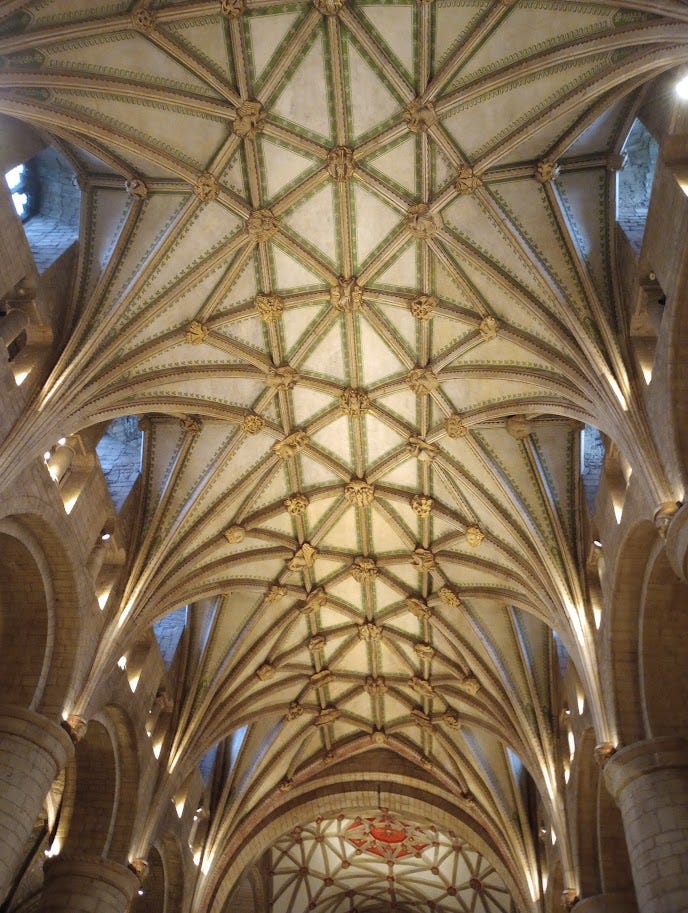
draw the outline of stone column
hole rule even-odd
[[[638,908],[633,893],[607,893],[584,898],[577,903],[574,907],[575,913],[638,913]]]
[[[677,737],[662,737],[636,743],[621,749],[608,760],[604,769],[605,782],[621,811],[625,834],[640,913],[686,913],[688,909],[688,741]]]
[[[0,901],[4,898],[22,861],[27,842],[51,785],[73,751],[72,741],[62,727],[39,714],[19,707],[0,704]]]
[[[138,877],[127,866],[101,858],[60,856],[47,861],[44,866],[45,878],[39,913],[125,913],[140,884]]]

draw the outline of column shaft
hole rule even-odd
[[[140,883],[136,875],[127,867],[118,863],[97,858],[64,856],[49,860],[44,866],[45,878],[39,913],[125,913]]]
[[[638,908],[633,893],[612,893],[596,895],[584,898],[574,906],[575,913],[638,913]]]
[[[0,900],[4,898],[21,863],[27,842],[51,785],[74,749],[67,734],[59,725],[36,713],[14,706],[0,705]]]
[[[621,811],[640,913],[688,913],[688,743],[681,738],[665,737],[633,744],[618,751],[606,764],[604,774],[606,783]]]

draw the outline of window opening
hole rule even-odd
[[[639,119],[635,119],[622,150],[625,162],[624,167],[617,174],[617,220],[633,249],[638,255],[642,246],[659,148],[657,143]]]
[[[137,416],[122,416],[112,421],[96,447],[97,452],[108,489],[112,498],[115,509],[119,512],[141,471],[143,433],[139,429]]]

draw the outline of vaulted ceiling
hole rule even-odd
[[[510,854],[525,865],[530,852],[519,782],[522,761],[557,816],[549,683],[551,629],[557,630],[595,693],[590,617],[581,587],[578,518],[580,422],[590,422],[623,439],[640,419],[629,405],[630,380],[616,338],[611,241],[615,174],[640,85],[685,58],[688,11],[658,0],[444,0],[384,3],[337,0],[199,0],[85,5],[81,0],[8,1],[0,13],[0,111],[44,129],[75,164],[83,192],[80,259],[72,309],[74,327],[62,356],[33,409],[7,445],[42,451],[45,442],[116,415],[136,413],[145,418],[144,502],[136,557],[121,603],[108,608],[112,621],[94,676],[161,615],[187,603],[194,647],[169,767],[194,765],[214,744],[236,733],[222,835],[267,798],[307,780],[311,771],[370,745],[387,747],[469,802],[502,833]]]

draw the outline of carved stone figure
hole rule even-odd
[[[476,548],[480,546],[485,537],[485,535],[478,526],[468,526],[465,533],[466,540],[472,548]]]
[[[469,195],[473,193],[482,186],[483,181],[480,176],[476,173],[472,167],[466,165],[460,168],[454,182],[454,186],[458,193],[462,195]]]
[[[232,125],[234,133],[238,136],[244,138],[253,136],[264,129],[266,118],[262,105],[259,101],[253,100],[246,100],[237,108],[235,117]],[[245,0],[233,0],[233,2],[243,4]],[[238,14],[240,16],[243,9]]]
[[[292,389],[295,384],[299,381],[299,373],[288,365],[283,365],[276,368],[270,368],[267,373],[265,382],[268,387],[278,389],[282,388],[286,390]]]
[[[345,488],[344,495],[348,503],[361,507],[368,506],[373,502],[375,495],[375,490],[373,486],[361,479],[352,479]]]
[[[273,323],[280,317],[284,309],[284,301],[279,295],[261,293],[256,296],[255,302],[256,308],[261,319],[266,323]]]
[[[434,502],[433,498],[418,494],[411,499],[411,506],[413,511],[421,518],[427,518],[430,514],[432,510]]]
[[[430,660],[434,657],[435,651],[431,645],[425,642],[419,642],[414,645],[414,652],[421,658],[425,660]]]
[[[560,175],[560,166],[555,162],[544,160],[537,164],[534,176],[539,183],[544,184],[554,180]]]
[[[198,321],[193,320],[188,326],[185,335],[186,342],[193,345],[200,345],[205,341],[209,333],[208,327]]]
[[[139,178],[131,178],[125,182],[125,191],[131,196],[141,199],[146,199],[148,195],[148,188],[144,181]]]
[[[463,437],[468,433],[468,430],[460,416],[454,413],[445,419],[445,429],[449,437],[455,439]]]
[[[248,414],[243,419],[241,425],[243,431],[248,434],[254,435],[262,431],[265,426],[265,420],[260,416],[256,414]]]
[[[194,192],[201,202],[210,202],[217,198],[219,191],[219,185],[217,179],[209,172],[204,172],[198,178],[194,186]]]
[[[179,423],[184,432],[192,435],[196,435],[201,432],[202,424],[200,420],[192,416],[186,415],[179,418]]]
[[[425,602],[415,597],[408,597],[405,602],[405,606],[413,615],[422,620],[429,620],[432,616],[432,612]]]
[[[357,626],[359,640],[368,641],[377,641],[381,640],[383,633],[383,628],[373,623],[368,622]]]
[[[245,0],[221,0],[220,8],[222,14],[230,20],[239,18],[243,13],[246,7],[246,3]]]
[[[417,437],[410,437],[408,441],[408,447],[412,454],[421,462],[431,462],[440,452],[439,448],[436,444],[428,442],[421,438]]]
[[[411,313],[416,319],[425,321],[430,320],[437,305],[437,299],[431,295],[422,294],[418,296],[411,301],[410,308]]]
[[[385,694],[388,690],[385,678],[382,676],[375,677],[367,676],[365,682],[364,690],[370,695],[380,695]]]
[[[524,414],[509,416],[506,421],[506,428],[508,433],[516,440],[522,440],[528,436],[531,432],[531,426]]]
[[[407,374],[407,382],[412,391],[418,395],[428,395],[439,387],[439,381],[437,377],[431,369],[422,367],[417,367]]]
[[[462,604],[460,599],[454,592],[453,590],[445,586],[440,589],[438,594],[444,603],[454,608],[460,608]]]
[[[415,549],[410,558],[411,564],[420,571],[425,573],[433,570],[436,566],[436,561],[433,553],[429,550],[420,547]]]
[[[354,312],[362,307],[363,290],[358,284],[355,278],[346,279],[340,276],[337,285],[332,287],[330,293],[332,306],[337,310],[341,312]]]
[[[315,8],[324,16],[338,16],[346,0],[313,0]]]
[[[300,493],[287,498],[284,502],[287,512],[292,515],[301,515],[305,513],[309,503],[309,499],[304,495]]]
[[[423,133],[427,131],[429,127],[436,123],[437,116],[434,104],[430,102],[423,103],[420,99],[414,99],[407,107],[404,115],[404,119],[408,126],[410,131],[416,133]]]
[[[424,203],[419,203],[410,207],[407,214],[406,223],[407,228],[413,236],[426,240],[432,237],[440,231],[442,227],[442,223],[441,216],[437,213],[432,212],[428,204]]]
[[[256,675],[260,681],[267,681],[271,679],[275,674],[276,670],[274,666],[268,662],[267,662],[262,665],[256,670]]]
[[[420,694],[424,696],[432,696],[434,692],[433,686],[429,680],[415,676],[410,678],[409,683],[412,688]]]
[[[245,529],[239,525],[232,525],[224,532],[224,536],[228,543],[233,544],[241,543],[245,538]]]
[[[363,390],[358,388],[351,388],[344,390],[339,396],[340,408],[344,414],[354,416],[363,414],[369,409],[370,405],[367,393]]]
[[[253,240],[260,242],[265,241],[274,236],[279,229],[279,219],[268,209],[253,210],[246,220],[245,225],[245,230]]]
[[[487,341],[496,338],[498,330],[498,324],[495,318],[491,316],[487,316],[481,320],[479,327],[479,331],[483,339]]]
[[[265,597],[265,603],[273,603],[279,601],[287,595],[287,588],[280,585],[273,585],[268,591]]]
[[[351,566],[351,573],[355,580],[360,583],[370,580],[377,576],[378,570],[376,563],[372,558],[362,556],[358,556]]]
[[[356,164],[353,150],[345,146],[337,146],[330,151],[328,155],[328,162],[327,166],[329,174],[337,181],[343,182],[351,178],[356,168]]]
[[[318,554],[318,550],[306,542],[294,553],[288,564],[290,571],[299,571],[313,566]]]

